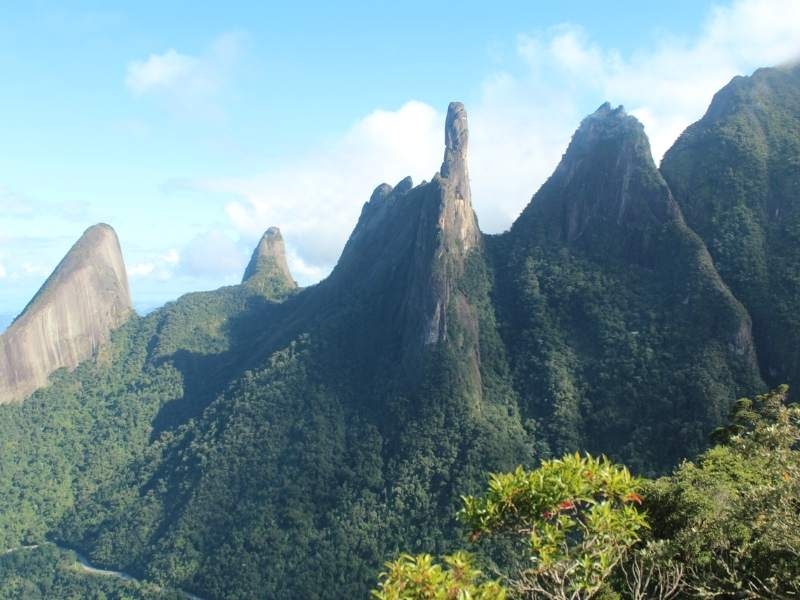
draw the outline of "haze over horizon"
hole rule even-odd
[[[268,9],[247,3],[226,4],[225,8],[193,7],[192,28],[167,25],[180,21],[180,9],[143,2],[99,12],[80,2],[9,9],[0,28],[0,73],[9,85],[0,116],[7,146],[15,150],[0,161],[0,329],[19,313],[82,232],[97,221],[109,222],[119,234],[128,269],[135,307],[141,312],[189,292],[239,282],[250,254],[266,227],[278,225],[285,236],[292,273],[304,286],[318,281],[330,271],[374,186],[411,175],[416,182],[433,177],[442,159],[444,112],[450,99],[464,101],[470,114],[472,198],[484,232],[504,231],[556,165],[579,121],[605,101],[622,105],[644,123],[657,161],[685,127],[702,115],[714,92],[735,75],[797,59],[800,22],[790,18],[794,2],[783,0],[744,0],[736,2],[677,2],[656,8],[626,3],[613,13],[598,4],[579,2],[533,11],[523,3],[494,4],[484,16],[482,4],[464,4],[458,13],[420,3],[366,7],[351,3],[309,11],[296,7]]]

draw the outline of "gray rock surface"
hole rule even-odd
[[[132,307],[126,271],[118,239],[113,229],[104,223],[89,228],[74,245],[24,310],[0,337],[0,404],[22,401],[37,389],[45,385],[51,372],[63,367],[73,369],[82,361],[91,357],[102,344],[108,340],[111,332],[127,320],[132,313]]]
[[[636,118],[627,114],[622,106],[613,109],[609,103],[605,103],[594,113],[585,118],[574,135],[565,155],[547,184],[558,187],[559,193],[551,195],[551,205],[538,207],[534,210],[547,211],[553,235],[571,243],[588,234],[590,229],[601,227],[623,228],[628,231],[644,229],[683,219],[677,205],[653,162],[649,144],[642,125]]]
[[[447,314],[456,280],[463,276],[464,262],[469,252],[480,246],[482,238],[471,202],[471,193],[467,163],[468,141],[469,137],[466,110],[461,102],[453,102],[449,104],[445,127],[445,152],[440,174],[440,199],[437,228],[439,242],[435,255],[437,266],[433,269],[431,280],[432,298],[435,308],[430,314],[425,337],[427,343],[439,342],[447,338]],[[458,300],[456,315],[470,331],[477,328],[473,312],[464,302]]]
[[[332,294],[331,304],[342,297],[368,304],[372,320],[385,326],[387,344],[395,345],[398,354],[391,358],[402,364],[414,378],[422,371],[425,353],[441,343],[448,342],[470,357],[471,378],[478,381],[478,320],[476,310],[463,291],[466,266],[473,253],[483,253],[483,240],[472,205],[467,165],[468,135],[466,111],[461,103],[450,103],[446,120],[444,160],[440,172],[429,182],[414,186],[409,177],[394,186],[380,184],[363,208],[359,221],[330,278],[320,285]]]
[[[280,299],[299,287],[291,275],[286,258],[284,241],[279,227],[270,227],[263,235],[253,254],[244,274],[242,283],[258,290],[270,299]]]

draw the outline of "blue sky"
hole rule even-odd
[[[307,285],[324,276],[333,265],[370,191],[381,181],[395,182],[410,173],[416,180],[431,178],[441,162],[443,117],[448,101],[458,99],[467,105],[472,133],[470,165],[475,207],[484,231],[505,230],[556,164],[580,118],[607,100],[622,105],[644,122],[657,159],[686,125],[700,117],[713,92],[735,75],[797,58],[800,36],[796,0],[746,0],[718,3],[679,0],[667,3],[400,2],[274,3],[116,2],[25,2],[6,7],[0,25],[0,130],[5,151],[0,152],[0,315],[18,313],[84,229],[97,221],[109,222],[118,231],[128,267],[135,306],[142,311],[188,292],[237,282],[260,233],[272,224],[283,228],[295,277]]]

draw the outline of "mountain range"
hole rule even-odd
[[[446,114],[444,163],[431,180],[415,185],[409,178],[375,187],[331,275],[316,285],[301,289],[290,274],[279,229],[265,232],[238,286],[191,294],[141,317],[133,313],[116,237],[106,224],[90,228],[0,340],[0,429],[0,549],[49,540],[83,551],[94,562],[209,598],[300,598],[365,597],[381,564],[400,550],[445,552],[461,535],[452,516],[460,495],[478,490],[487,474],[574,450],[606,454],[645,475],[659,474],[706,449],[709,431],[722,425],[737,397],[798,380],[800,285],[800,67],[764,69],[735,79],[715,96],[705,116],[682,134],[657,168],[641,123],[622,109],[605,104],[581,122],[557,168],[505,234],[483,235],[472,207],[468,168],[469,130],[464,105],[451,103]]]

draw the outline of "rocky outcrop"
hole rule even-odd
[[[592,244],[599,233],[608,234],[610,245],[621,246],[633,258],[642,262],[648,262],[651,241],[647,231],[671,221],[681,221],[682,217],[666,183],[660,175],[653,161],[648,140],[639,121],[625,112],[622,106],[615,109],[606,103],[582,121],[558,167],[516,224],[514,228],[534,226],[544,231],[548,238],[554,240]]]
[[[451,295],[456,289],[458,281],[464,274],[465,261],[469,253],[480,246],[482,238],[471,202],[471,194],[467,163],[468,141],[469,137],[466,112],[462,103],[454,102],[449,105],[445,129],[445,154],[439,177],[434,179],[434,185],[438,186],[439,201],[436,228],[438,242],[433,258],[430,276],[430,295],[428,299],[428,321],[424,335],[427,344],[445,340],[448,334],[447,318],[451,302]],[[477,323],[472,311],[462,297],[456,297],[456,314],[462,325],[477,334]]]
[[[378,186],[367,203],[334,271],[321,287],[332,291],[339,298],[346,292],[354,303],[368,297],[369,312],[375,316],[364,321],[380,323],[380,329],[373,327],[369,335],[375,342],[397,348],[396,360],[405,365],[409,372],[416,373],[422,365],[424,350],[447,340],[464,349],[477,362],[478,319],[470,301],[461,290],[467,263],[473,253],[482,253],[482,238],[472,206],[467,165],[468,135],[466,111],[461,103],[449,104],[445,129],[445,151],[441,171],[430,181],[414,187],[409,177],[393,187],[385,183]],[[386,339],[381,341],[379,332],[386,329]]]
[[[125,267],[116,233],[109,225],[99,224],[88,229],[70,250],[25,309],[0,337],[0,403],[21,401],[38,388],[46,385],[48,377],[55,370],[64,367],[71,369],[94,354],[99,347],[109,339],[111,331],[126,321],[133,312]]]
[[[270,227],[264,234],[254,252],[243,276],[242,284],[256,290],[268,298],[275,300],[282,299],[297,289],[298,285],[292,277],[287,263],[284,242],[279,227]]]

